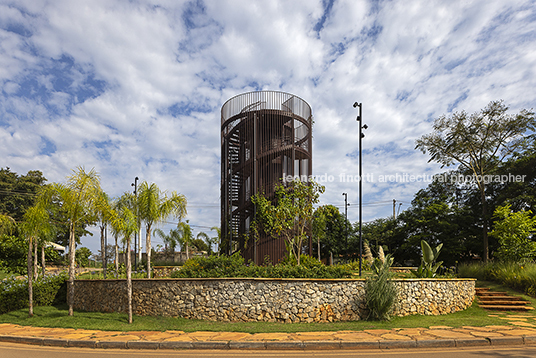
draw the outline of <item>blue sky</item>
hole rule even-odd
[[[430,131],[433,119],[456,110],[477,111],[493,100],[503,99],[512,111],[535,107],[536,61],[536,5],[534,1],[403,1],[327,0],[259,1],[255,0],[157,1],[0,0],[0,165],[23,175],[29,170],[41,170],[49,181],[63,181],[77,165],[100,172],[103,187],[112,197],[130,189],[135,177],[157,183],[160,188],[184,193],[189,201],[188,218],[196,233],[219,224],[220,148],[220,106],[233,95],[253,90],[280,90],[298,95],[311,105],[315,122],[313,137],[313,174],[332,176],[321,203],[344,206],[343,192],[348,192],[349,220],[358,221],[357,184],[339,181],[340,175],[357,175],[358,126],[353,102],[363,102],[364,121],[368,126],[364,140],[363,171],[374,175],[375,182],[364,182],[364,221],[391,215],[393,198],[407,208],[415,192],[427,184],[420,182],[378,182],[379,175],[411,174],[416,175],[440,173],[439,165],[428,163],[428,157],[414,150],[415,139]],[[96,251],[97,237],[84,239],[82,244]]]

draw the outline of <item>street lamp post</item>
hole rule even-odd
[[[137,243],[138,241],[137,236],[138,229],[136,229],[136,231],[134,235],[134,266],[136,269],[137,265]],[[131,184],[131,186],[134,186],[134,192],[133,192],[136,198],[137,199],[137,181],[140,179],[137,177],[135,177],[135,179],[134,183]],[[136,201],[136,220],[138,223],[138,211],[137,200]]]
[[[354,108],[359,107],[359,112],[356,119],[359,124],[359,276],[363,275],[362,274],[362,213],[362,139],[364,135],[361,130],[369,128],[366,124],[362,124],[362,103],[355,102],[353,105]]]
[[[349,256],[348,237],[348,231],[347,208],[348,205],[347,200],[347,193],[342,193],[343,196],[344,194],[345,200],[345,251],[346,261],[348,261]]]

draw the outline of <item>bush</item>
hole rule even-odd
[[[209,278],[242,277],[265,278],[340,278],[349,277],[351,273],[348,267],[340,266],[326,266],[317,260],[308,256],[303,255],[300,259],[301,263],[298,267],[295,260],[288,260],[279,264],[274,265],[258,266],[250,262],[246,264],[244,259],[237,253],[231,256],[221,256],[195,257],[185,262],[182,268],[172,273],[172,277],[177,278]]]
[[[390,267],[394,259],[389,255],[387,255],[383,262],[379,259],[375,259],[374,263],[372,267],[375,275],[367,279],[365,285],[365,303],[369,313],[367,319],[370,320],[390,320],[390,316],[394,309],[397,296],[396,288],[392,280],[392,273],[390,273]]]
[[[65,303],[66,299],[66,282],[69,276],[65,271],[58,274],[40,277],[33,283],[33,300],[34,306],[41,306]],[[9,278],[0,282],[0,314],[29,306],[28,295],[28,281],[14,278]]]
[[[527,261],[525,262],[497,262],[479,263],[463,264],[458,267],[458,277],[474,278],[485,281],[494,281],[514,289],[521,291],[530,296],[536,297],[536,263]]]
[[[0,235],[0,268],[4,269],[7,272],[23,275],[27,273],[27,256],[28,246],[24,239],[17,236],[5,235]]]

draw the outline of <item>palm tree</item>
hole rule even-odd
[[[213,242],[217,244],[218,245],[218,249],[215,251],[218,252],[218,256],[219,254],[219,249],[221,241],[221,230],[219,227],[215,226],[213,226],[212,228],[211,226],[211,231],[216,230],[217,234],[217,236],[212,238]]]
[[[165,253],[169,252],[174,253],[176,247],[179,243],[179,239],[180,239],[178,230],[176,229],[170,229],[170,230],[169,234],[165,234],[163,230],[159,229],[155,229],[154,234],[159,236],[163,241],[165,246]],[[169,250],[168,252],[168,248],[169,246]]]
[[[47,237],[51,231],[52,231],[48,213],[43,206],[42,207],[39,202],[37,204],[29,208],[24,215],[24,220],[22,224],[22,231],[28,241],[27,269],[28,273],[28,286],[29,308],[29,316],[33,317],[33,293],[32,260],[32,246],[34,242],[37,247],[37,240],[41,237]]]
[[[180,236],[180,240],[182,243],[186,248],[187,261],[189,258],[189,246],[192,242],[193,240],[193,236],[190,225],[188,224],[189,220],[186,220],[186,222],[179,222],[177,228]]]
[[[107,265],[105,237],[105,232],[107,224],[109,224],[111,207],[111,201],[108,195],[102,190],[99,194],[98,201],[96,207],[96,214],[99,224],[100,232],[101,254],[101,258],[103,266],[103,275],[106,280],[107,273]]]
[[[151,233],[153,225],[164,221],[171,216],[179,220],[186,215],[186,198],[182,195],[172,191],[169,197],[159,189],[155,183],[149,184],[145,181],[141,183],[138,192],[138,207],[140,219],[144,221],[146,226],[146,242],[147,264],[147,277],[151,278]]]
[[[0,214],[0,235],[4,234],[5,233],[11,233],[13,229],[16,225],[15,221],[11,216],[3,214]]]
[[[75,231],[80,222],[84,220],[94,220],[94,215],[98,199],[101,192],[100,181],[99,177],[94,168],[87,172],[82,167],[78,167],[71,176],[67,177],[67,185],[55,183],[48,188],[40,200],[45,200],[49,206],[55,196],[61,203],[61,210],[65,213],[69,226],[69,265],[68,296],[67,294],[69,308],[68,311],[69,316],[73,316],[75,267],[75,252],[76,248]]]
[[[137,229],[137,219],[134,213],[135,210],[134,205],[134,196],[129,193],[124,193],[118,201],[114,211],[110,211],[109,220],[115,233],[120,234],[126,239],[126,251],[127,255],[126,264],[127,288],[128,314],[128,323],[132,324],[132,295],[131,262],[131,252],[130,245],[132,236]]]
[[[199,232],[197,236],[197,239],[201,239],[202,240],[207,244],[208,250],[208,254],[211,255],[212,255],[213,251],[212,248],[213,244],[215,244],[217,238],[213,238],[209,237],[206,233],[202,232]]]

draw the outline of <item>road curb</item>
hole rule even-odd
[[[450,348],[448,347],[455,348],[456,346],[456,341],[453,339],[439,339],[435,340],[416,340],[417,348]]]
[[[536,345],[536,336],[523,336],[523,341],[525,345]]]
[[[97,348],[97,341],[91,340],[68,340],[67,343],[67,347],[87,348]]]
[[[513,346],[536,345],[536,336],[521,336],[480,338],[480,337],[469,338],[426,340],[386,340],[364,341],[302,341],[298,340],[290,341],[157,341],[109,341],[87,340],[70,340],[58,338],[0,335],[0,342],[34,345],[62,347],[91,348],[99,349],[164,350],[206,349],[223,350],[312,350],[346,350],[377,349],[381,350],[423,348],[456,348],[486,346]]]
[[[523,337],[517,337],[513,336],[511,337],[490,337],[489,339],[492,346],[515,345],[523,345],[524,343]]]
[[[379,348],[382,349],[400,349],[417,348],[417,344],[415,340],[386,340],[382,341],[379,341]]]
[[[456,347],[460,348],[465,347],[487,346],[491,345],[490,344],[490,340],[485,338],[478,338],[474,337],[476,338],[460,338],[455,340],[456,344]]]
[[[128,348],[127,343],[128,342],[122,341],[97,341],[96,344],[96,348],[109,349],[126,349]]]

